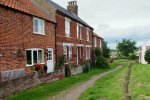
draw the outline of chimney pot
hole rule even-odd
[[[77,1],[75,0],[73,1],[68,2],[67,10],[77,15],[78,15],[78,10]]]

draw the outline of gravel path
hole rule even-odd
[[[78,100],[79,96],[88,88],[92,86],[95,82],[95,81],[104,76],[108,74],[118,70],[118,69],[122,68],[122,66],[118,66],[117,68],[103,73],[93,76],[91,79],[85,82],[74,85],[73,87],[64,91],[63,91],[56,95],[48,98],[48,100]]]

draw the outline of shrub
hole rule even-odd
[[[65,67],[65,75],[66,77],[70,77],[71,75],[71,65],[70,64],[66,64]]]
[[[148,49],[145,53],[145,59],[148,63],[149,65],[150,63],[150,49]]]
[[[105,58],[103,56],[99,56],[98,58],[97,56],[96,65],[98,67],[103,68],[107,68],[108,67],[108,63],[107,63]]]
[[[136,60],[137,58],[136,54],[132,54],[128,57],[132,60]]]
[[[102,54],[100,48],[96,48],[94,52],[96,57],[101,56],[102,56]]]
[[[83,68],[83,72],[89,72],[90,68],[90,62],[91,61],[87,60],[84,67]]]
[[[63,55],[64,56],[59,56],[58,65],[57,63],[57,68],[58,68],[64,65],[66,61],[65,60],[65,56]]]

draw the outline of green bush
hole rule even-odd
[[[108,64],[106,60],[103,56],[99,56],[98,58],[97,56],[96,65],[97,67],[102,68],[107,68],[108,66]]]
[[[71,75],[71,65],[70,64],[66,64],[65,67],[65,77],[70,77]]]
[[[149,65],[150,63],[150,49],[148,49],[145,53],[145,59],[148,63]]]
[[[84,67],[83,68],[83,72],[89,72],[90,68],[90,62],[91,61],[87,60]]]
[[[135,60],[139,58],[135,55],[137,54],[132,54],[128,57],[132,60]]]
[[[64,66],[64,65],[66,61],[65,60],[65,56],[63,55],[64,56],[59,56],[59,58],[58,63],[56,67],[59,68],[62,66]]]
[[[95,52],[95,56],[98,57],[98,56],[102,56],[102,54],[100,48],[96,48],[94,52]]]

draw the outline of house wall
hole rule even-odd
[[[90,45],[91,47],[91,53],[92,51],[92,38],[93,32],[91,29],[90,34],[90,41],[87,41],[87,26],[86,28],[83,24],[82,31],[82,40],[78,39],[77,38],[77,34],[76,30],[77,26],[78,23],[76,21],[72,20],[71,21],[71,32],[70,37],[66,37],[65,34],[65,19],[67,17],[58,13],[56,15],[57,28],[56,29],[57,37],[56,41],[57,39],[57,62],[58,64],[59,56],[62,56],[63,54],[63,43],[72,43],[73,45],[73,63],[76,64],[77,60],[77,47],[78,47],[77,45],[81,44],[83,45],[83,49],[84,61],[86,60],[86,45]]]
[[[46,48],[55,48],[55,26],[54,24],[49,22],[50,21],[45,21],[45,31],[46,35],[39,35],[33,34],[33,16],[28,15],[12,9],[8,9],[7,7],[0,6],[0,47],[0,71],[12,70],[16,69],[25,68],[28,70],[28,69],[26,66],[26,49],[33,48],[39,48],[44,49],[44,61],[46,64],[46,52],[45,54]]]
[[[95,45],[95,39],[94,41],[95,37],[96,37],[97,48],[101,48],[102,50],[102,39],[96,36],[93,35],[93,47],[96,48]],[[101,45],[100,46],[100,44],[101,44]]]

